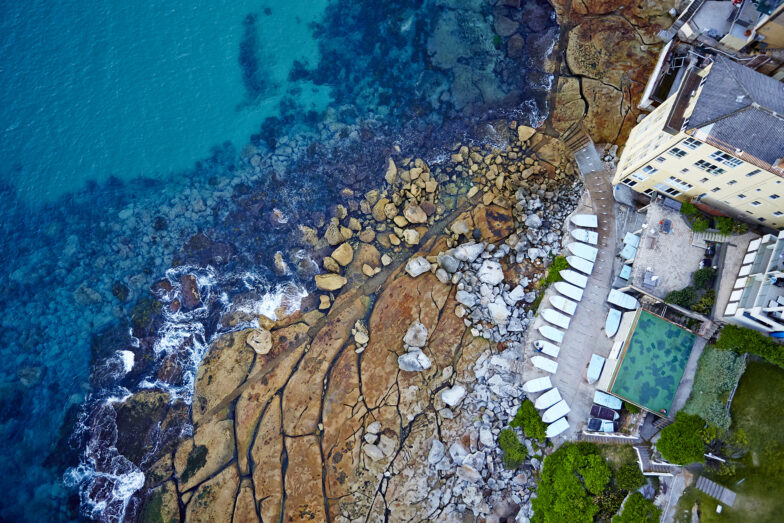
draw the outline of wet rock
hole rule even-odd
[[[353,260],[354,252],[350,244],[348,243],[343,243],[337,248],[332,252],[331,257],[339,264],[344,267],[348,265]]]
[[[331,223],[326,229],[324,237],[328,244],[332,246],[335,246],[343,242],[345,239],[342,234],[340,226],[336,223]]]
[[[431,361],[421,350],[417,349],[398,356],[398,365],[401,370],[411,372],[421,372],[431,368]]]
[[[426,223],[427,221],[427,216],[420,206],[416,205],[410,205],[405,208],[404,213],[404,217],[410,222],[415,224]]]
[[[343,287],[347,282],[346,278],[337,274],[322,274],[315,276],[315,282],[318,289],[329,291],[334,291]]]
[[[191,275],[185,275],[180,278],[181,290],[181,296],[182,298],[181,303],[185,310],[193,310],[199,305],[200,299],[198,285],[195,276]]]
[[[507,42],[507,56],[514,59],[519,58],[523,55],[524,48],[525,46],[525,42],[522,36],[518,34],[510,36]]]
[[[413,229],[406,229],[403,234],[403,237],[407,245],[412,246],[420,244],[420,234],[417,230]]]
[[[331,304],[331,301],[328,295],[321,295],[319,298],[319,307],[318,305],[319,310],[324,310],[329,308]]]
[[[100,294],[83,282],[73,293],[73,297],[77,304],[84,306],[94,305],[102,302],[102,298]]]
[[[420,322],[414,322],[409,328],[403,338],[403,343],[411,347],[418,348],[424,347],[427,341],[428,331],[426,327]]]
[[[517,130],[518,139],[521,143],[530,139],[536,132],[536,130],[530,127],[522,125],[518,125]]]
[[[340,265],[330,256],[326,256],[323,261],[323,265],[326,270],[333,273],[340,273]]]
[[[371,243],[375,238],[376,234],[374,230],[369,228],[366,228],[361,231],[359,235],[359,240],[365,243]]]
[[[389,185],[393,185],[397,181],[398,171],[397,167],[393,159],[391,157],[387,159],[387,168],[385,174],[385,179]]]
[[[386,221],[387,217],[385,213],[385,208],[388,203],[390,203],[388,199],[382,198],[375,203],[372,208],[372,215],[374,219],[378,222],[382,222]]]
[[[415,278],[427,272],[429,272],[431,267],[429,262],[423,257],[419,256],[420,257],[413,258],[408,261],[405,268],[406,271],[410,276]]]

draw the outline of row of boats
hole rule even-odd
[[[577,226],[570,234],[577,241],[567,244],[566,249],[572,254],[566,257],[570,268],[558,271],[563,281],[555,282],[554,287],[559,294],[549,297],[550,308],[543,309],[538,313],[548,324],[537,329],[544,339],[534,340],[534,348],[544,356],[537,355],[531,358],[532,364],[537,368],[551,374],[556,374],[558,367],[557,358],[560,352],[561,343],[581,300],[598,255],[598,233],[585,228],[598,228],[598,216],[585,214],[571,216],[572,223]],[[546,434],[549,439],[567,430],[570,426],[566,418],[571,409],[561,395],[557,387],[553,387],[549,376],[531,379],[522,386],[527,394],[543,392],[534,402],[535,408],[542,411],[542,421],[548,424]]]

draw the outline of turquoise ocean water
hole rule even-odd
[[[115,2],[0,1],[0,356],[0,455],[9,473],[0,476],[0,519],[11,521],[133,520],[152,447],[180,436],[162,433],[153,437],[119,418],[114,405],[139,389],[167,391],[173,412],[187,412],[194,372],[211,339],[230,327],[220,320],[229,314],[258,314],[307,305],[311,299],[315,255],[296,242],[298,224],[320,225],[347,186],[359,194],[382,183],[384,161],[395,144],[435,162],[456,139],[488,140],[486,122],[505,116],[535,124],[545,116],[550,77],[541,68],[558,34],[553,15],[545,0],[498,3],[481,0],[398,0],[384,3],[341,0],[247,0]],[[512,20],[496,35],[494,23],[499,16]],[[189,284],[199,292],[192,304],[185,298]],[[141,450],[133,445],[134,438],[145,441]]]

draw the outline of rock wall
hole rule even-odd
[[[422,237],[416,245],[379,246],[388,262],[383,270],[362,270],[370,264],[379,267],[380,253],[373,245],[353,239],[348,252],[323,251],[341,266],[332,268],[346,280],[338,290],[325,290],[318,310],[302,313],[275,322],[259,317],[259,328],[229,333],[213,342],[197,373],[192,414],[193,431],[148,469],[139,520],[178,521],[330,521],[495,520],[530,516],[530,499],[543,452],[527,441],[531,457],[520,470],[504,470],[495,438],[515,412],[523,395],[514,363],[522,357],[521,332],[534,313],[525,305],[533,300],[549,254],[558,252],[561,223],[577,202],[581,188],[561,142],[514,124],[498,129],[509,145],[504,149],[457,145],[446,171],[460,172],[472,182],[456,191],[465,197],[452,212],[444,210],[440,221],[407,212]],[[379,232],[405,238],[405,230],[389,233],[386,223],[399,216],[380,216],[368,203],[351,215],[338,208],[338,225],[356,219]],[[421,160],[399,159],[388,164],[388,180],[410,179],[412,169],[430,170]],[[391,202],[417,199],[407,181],[372,195]],[[404,370],[403,355],[419,353],[417,370]],[[496,303],[508,313],[498,315],[487,303]],[[436,169],[428,180],[443,179]]]
[[[551,98],[549,123],[556,132],[562,132],[575,122],[582,120],[595,143],[624,144],[640,113],[637,105],[663,45],[657,36],[658,31],[667,27],[674,21],[666,12],[678,4],[678,0],[642,0],[638,2],[626,2],[622,0],[550,0],[558,18],[561,32],[557,53],[551,66],[554,77],[554,88]]]

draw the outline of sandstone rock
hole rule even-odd
[[[252,475],[255,491],[256,500],[260,505],[260,511],[263,521],[276,521],[280,519],[283,490],[283,478],[281,474],[280,457],[283,451],[283,438],[281,434],[280,403],[280,397],[276,395],[272,398],[259,426],[258,432],[251,451],[254,465]]]
[[[362,345],[367,344],[369,340],[369,336],[365,332],[359,331],[354,335],[355,342],[358,344]]]
[[[392,258],[387,254],[386,253],[381,257],[381,261],[384,266],[388,266],[392,262]]]
[[[504,278],[504,274],[500,263],[494,260],[485,260],[482,264],[477,274],[479,280],[490,285],[496,285],[502,282]]]
[[[337,274],[322,274],[315,276],[316,285],[318,289],[329,291],[334,291],[343,287],[347,282],[346,278]]]
[[[325,310],[329,308],[331,304],[331,300],[330,300],[329,296],[321,294],[319,298],[319,307],[318,305],[319,310]]]
[[[413,258],[408,261],[405,268],[406,272],[412,277],[415,278],[427,272],[429,272],[431,267],[429,262],[423,257],[419,256],[420,257]]]
[[[445,403],[451,407],[456,407],[463,399],[466,396],[467,390],[461,385],[458,384],[453,387],[448,389],[444,389],[441,393],[441,398]]]
[[[340,265],[330,256],[326,256],[323,261],[323,265],[326,270],[333,273],[340,273]]]
[[[410,222],[416,224],[423,223],[427,223],[427,216],[420,206],[416,205],[410,205],[405,208],[404,213],[405,218]]]
[[[404,371],[415,372],[421,372],[431,368],[431,361],[421,350],[417,349],[399,356],[398,361],[399,368]]]
[[[217,475],[200,486],[194,494],[193,498],[186,508],[186,520],[196,522],[212,522],[224,520],[227,514],[233,513],[236,495],[239,484],[239,477],[236,467],[228,466]]]
[[[387,166],[385,174],[385,179],[388,184],[392,185],[397,181],[398,170],[396,165],[393,159],[390,156],[387,160]]]
[[[407,226],[409,222],[408,221],[405,217],[400,215],[396,215],[393,219],[394,224],[398,227],[402,228]]]
[[[379,222],[386,221],[387,217],[385,213],[385,207],[389,202],[389,200],[385,198],[381,198],[373,205],[372,210],[372,215],[375,220]]]
[[[141,516],[142,521],[163,521],[171,523],[178,523],[181,521],[176,487],[174,481],[167,481],[162,485],[149,493],[147,499],[141,512]]]
[[[420,348],[424,347],[427,341],[428,331],[426,327],[422,323],[417,321],[410,326],[403,338],[403,343],[411,347]]]
[[[361,231],[359,235],[359,240],[365,243],[371,243],[375,238],[376,233],[373,229],[367,228]]]
[[[394,202],[389,202],[384,207],[384,214],[386,219],[390,220],[394,218],[398,215],[398,210]]]
[[[259,521],[256,513],[255,502],[253,494],[253,486],[249,479],[243,479],[240,485],[239,491],[236,497],[236,502],[234,507],[232,523],[258,523]]]
[[[382,451],[383,455],[387,457],[391,456],[397,449],[397,440],[388,436],[384,433],[381,433],[377,444],[378,448]]]
[[[420,244],[420,235],[418,231],[414,229],[406,229],[403,234],[404,239],[407,245],[411,246]]]
[[[200,426],[194,434],[192,440],[188,440],[177,449],[174,462],[176,473],[181,491],[188,490],[211,476],[231,460],[234,454],[234,429],[232,420],[225,420],[221,421],[212,421]]]
[[[327,521],[324,505],[322,479],[322,466],[318,440],[316,436],[306,435],[301,437],[291,438],[287,437],[285,443],[288,460],[285,485],[286,493],[285,512],[283,516],[283,521]]]
[[[521,143],[530,139],[536,132],[536,130],[530,127],[522,125],[518,125],[517,130],[518,139]]]
[[[338,245],[344,241],[344,238],[341,232],[340,226],[336,223],[331,223],[326,229],[324,237],[328,244],[332,246]]]
[[[331,257],[339,264],[344,267],[348,265],[352,260],[354,255],[354,251],[349,243],[343,243],[337,248],[332,252]]]
[[[239,331],[222,336],[213,342],[198,368],[194,390],[194,399],[192,409],[193,420],[198,423],[205,412],[219,404],[227,396],[242,383],[248,374],[253,360],[254,351],[246,343],[247,331]]]
[[[246,337],[246,342],[256,353],[261,355],[269,353],[272,348],[272,336],[269,330],[263,329],[254,329],[249,331]]]

